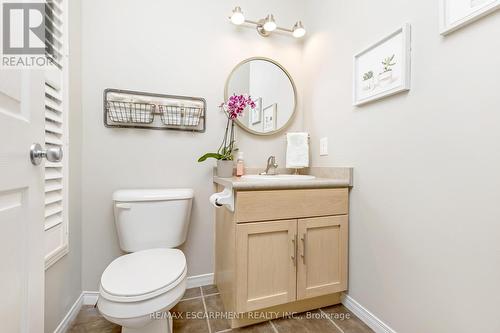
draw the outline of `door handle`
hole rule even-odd
[[[41,145],[35,142],[30,148],[30,158],[33,165],[39,165],[44,157],[50,162],[58,162],[62,161],[63,156],[63,152],[62,147],[59,146],[46,149],[43,149]]]
[[[293,239],[292,237],[293,250],[293,254],[291,256],[292,261],[293,260],[295,266],[297,263],[297,257],[296,259],[297,248],[296,243],[297,239],[297,235],[295,235]]]

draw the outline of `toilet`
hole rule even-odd
[[[192,202],[194,193],[192,189],[133,189],[129,190],[119,190],[113,193],[114,213],[120,248],[128,253],[112,261],[102,274],[97,305],[100,312],[107,320],[122,326],[122,333],[143,333],[172,332],[172,320],[168,312],[182,297],[186,289],[187,272],[186,261],[183,252],[175,248],[185,242],[189,225]]]

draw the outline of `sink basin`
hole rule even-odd
[[[278,175],[243,175],[241,178],[244,180],[251,180],[272,181],[284,181],[305,180],[310,180],[315,179],[315,176],[307,175],[299,175],[285,174],[282,174]]]

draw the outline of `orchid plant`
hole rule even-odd
[[[205,154],[198,159],[198,162],[203,162],[209,158],[213,158],[219,160],[225,160],[232,161],[234,153],[237,149],[235,145],[234,130],[234,120],[243,115],[244,111],[247,107],[254,109],[256,105],[249,95],[237,95],[233,94],[226,102],[221,104],[220,106],[227,116],[227,121],[223,140],[217,151],[208,153]]]

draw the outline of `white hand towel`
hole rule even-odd
[[[287,168],[304,168],[309,166],[309,133],[287,133],[287,142],[286,165]]]

